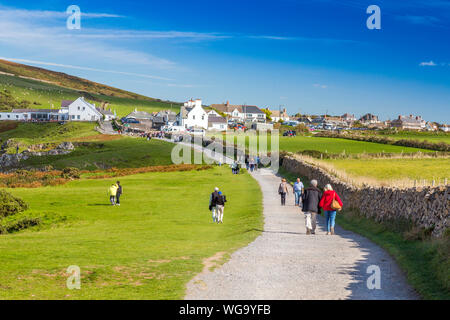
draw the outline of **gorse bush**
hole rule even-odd
[[[0,190],[0,218],[2,218],[22,212],[28,209],[28,205],[21,199],[18,198],[3,190]]]
[[[78,168],[68,167],[69,168],[64,168],[61,174],[61,177],[65,179],[80,179],[80,171]]]

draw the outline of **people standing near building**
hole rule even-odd
[[[288,183],[287,185],[286,179],[283,178],[282,181],[279,186],[278,191],[278,192],[281,197],[281,205],[284,206],[285,206],[286,200],[286,195],[289,194],[288,187]]]
[[[210,196],[209,205],[209,209],[212,213],[212,215],[213,223],[217,222],[217,202],[219,195],[219,189],[217,186],[214,191]]]
[[[302,200],[302,196],[304,188],[304,186],[300,179],[301,178],[297,178],[296,182],[294,183],[293,190],[295,198],[295,206],[301,206]]]
[[[306,233],[307,235],[311,234],[315,234],[316,227],[317,223],[317,214],[320,214],[320,210],[319,203],[322,196],[321,191],[317,188],[318,180],[311,180],[310,187],[305,189],[302,198],[303,207],[303,211],[305,215]]]
[[[110,198],[111,205],[113,205],[113,207],[116,203],[116,199],[118,187],[116,184],[112,184],[109,188],[108,190],[108,194]]]
[[[224,208],[226,201],[227,203],[226,197],[220,190],[218,193],[218,197],[216,201],[217,222],[218,223],[223,223]]]
[[[324,189],[325,190],[319,204],[321,208],[323,208],[325,215],[327,231],[327,235],[331,234],[332,235],[336,234],[334,229],[335,225],[336,211],[341,211],[343,204],[340,198],[336,192],[335,192],[330,184],[327,184]]]
[[[116,185],[117,185],[116,201],[116,205],[120,206],[120,198],[123,193],[123,189],[121,183],[120,185],[120,181],[117,181]]]

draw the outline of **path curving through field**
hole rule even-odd
[[[293,194],[288,195],[286,207],[281,207],[277,190],[280,178],[268,170],[262,169],[253,175],[260,185],[264,196],[264,229],[259,237],[249,245],[233,253],[229,261],[212,272],[204,271],[189,282],[185,299],[190,300],[215,299],[222,300],[234,300],[329,299],[418,299],[417,293],[407,284],[404,276],[393,259],[382,249],[364,237],[337,227],[335,236],[325,236],[323,219],[319,218],[317,235],[306,235],[304,217],[299,208],[294,206]],[[367,280],[374,273],[366,273],[370,266],[380,267],[381,281],[381,289],[368,289]],[[226,211],[224,220],[226,224]]]

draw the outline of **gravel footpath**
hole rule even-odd
[[[263,233],[248,246],[233,253],[229,261],[212,272],[202,272],[189,282],[185,299],[190,300],[216,299],[221,300],[241,300],[320,299],[419,299],[413,289],[406,283],[405,278],[392,258],[383,249],[361,236],[337,227],[335,236],[325,236],[323,218],[319,217],[317,235],[306,235],[304,217],[299,208],[293,205],[294,201],[292,193],[287,197],[287,206],[281,207],[277,191],[280,179],[268,170],[264,169],[252,174],[260,185],[264,196],[264,211],[265,223]],[[366,283],[371,274],[367,273],[367,268],[373,264],[381,269],[381,289],[368,289]],[[223,222],[226,223],[226,210]]]

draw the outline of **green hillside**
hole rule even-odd
[[[171,109],[176,112],[179,110],[180,104],[147,97],[75,77],[66,74],[9,62],[0,59],[0,111],[10,110],[18,107],[22,108],[26,107],[35,108],[59,108],[62,100],[74,100],[82,95],[88,101],[97,105],[104,103],[109,103],[108,107],[116,111],[118,116],[123,116],[136,109],[142,111],[153,112],[167,109]]]

